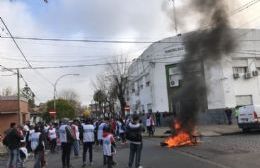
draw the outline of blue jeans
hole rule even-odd
[[[138,144],[130,143],[130,150],[129,161],[128,166],[131,168],[132,168],[132,166],[135,158],[135,168],[138,168],[140,166],[141,156],[142,148],[142,144]]]
[[[9,157],[7,165],[8,168],[14,168],[18,167],[19,157],[20,159],[19,153],[19,149],[15,149],[11,150],[9,148],[8,152],[9,150]]]
[[[74,153],[75,156],[78,156],[79,154],[80,147],[79,140],[75,140],[73,143]]]

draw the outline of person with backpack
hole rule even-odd
[[[62,153],[62,168],[71,168],[72,166],[70,164],[70,159],[71,149],[72,145],[76,138],[73,134],[72,131],[72,130],[69,124],[69,120],[66,118],[65,117],[62,121],[61,125],[59,129],[59,135],[61,143]]]
[[[88,151],[89,153],[89,165],[92,166],[93,164],[93,152],[94,136],[94,128],[93,124],[92,124],[90,119],[86,119],[85,124],[82,124],[82,132],[83,148],[83,166],[81,167],[86,167],[86,157]]]
[[[31,143],[31,148],[34,153],[34,160],[35,158],[34,168],[41,168],[45,166],[45,160],[43,163],[45,151],[44,139],[44,135],[42,134],[40,129],[39,126],[35,126],[35,132],[32,133],[29,139]]]
[[[126,132],[126,137],[130,142],[130,150],[128,167],[131,168],[132,168],[134,160],[135,158],[135,168],[142,168],[141,164],[140,166],[142,148],[143,144],[142,137],[142,133],[144,130],[143,126],[142,125],[139,120],[139,116],[135,114],[134,114],[132,118],[132,121],[127,125]]]
[[[20,143],[23,138],[21,134],[20,135],[17,129],[16,124],[17,123],[12,123],[11,122],[10,127],[5,133],[5,136],[3,140],[3,144],[8,148],[9,158],[7,164],[7,168],[16,168],[20,159],[19,152]]]

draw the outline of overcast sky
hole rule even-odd
[[[156,41],[176,34],[167,13],[172,13],[172,5],[170,0],[62,0],[48,0],[48,3],[44,3],[43,0],[14,0],[11,2],[8,0],[0,0],[0,15],[3,19],[14,36],[52,38],[77,39],[110,40]],[[137,57],[147,48],[148,44],[113,44],[91,43],[67,42],[33,41],[27,40],[16,40],[33,67],[40,66],[48,66],[71,65],[86,64],[105,63],[120,55],[127,56],[129,61]],[[90,103],[94,92],[92,83],[95,79],[96,75],[101,73],[105,70],[104,66],[93,67],[43,70],[22,70],[21,73],[37,96],[37,102],[44,102],[53,98],[53,87],[50,83],[54,83],[59,76],[69,73],[78,73],[81,75],[76,77],[72,76],[62,79],[57,85],[58,93],[65,89],[72,89],[79,94],[81,101],[85,104]],[[10,39],[0,39],[0,64],[9,67],[23,67],[28,66],[14,44]],[[248,9],[238,13],[230,18],[234,27],[241,28],[259,28],[260,18],[259,12],[260,8],[260,3],[258,3]],[[190,16],[183,17],[184,10],[187,14],[190,9],[184,5],[189,0],[176,0],[177,10],[178,8],[177,17],[182,20],[182,29],[177,30],[181,33],[195,29],[197,25],[197,20]],[[8,72],[0,72],[0,92],[3,88],[10,87],[15,91],[16,87],[16,76],[1,76],[11,74]],[[235,0],[229,0],[230,11],[236,9],[251,0],[238,0],[234,3]],[[9,36],[2,23],[0,23],[0,36]]]

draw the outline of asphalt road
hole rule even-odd
[[[181,168],[247,168],[245,167],[253,168],[260,167],[260,132],[256,132],[248,134],[242,134],[226,136],[210,137],[205,137],[201,139],[201,143],[199,145],[179,148],[173,149],[169,149],[165,147],[160,147],[160,142],[164,139],[154,138],[145,138],[144,142],[144,146],[142,156],[142,164],[144,168],[174,168],[172,167]],[[116,167],[121,168],[126,168],[128,161],[128,154],[129,152],[128,145],[118,145],[117,154],[115,159],[118,164]],[[48,168],[61,168],[61,158],[60,153],[56,154],[48,154],[47,157],[48,164]],[[101,147],[95,147],[94,151],[94,163],[93,168],[102,168],[102,151]],[[76,168],[80,168],[82,164],[82,157],[76,158],[72,155],[72,165]],[[30,159],[27,163],[27,168],[32,168],[32,162]],[[0,161],[0,168],[4,167],[2,163]],[[3,157],[1,161],[4,161]]]

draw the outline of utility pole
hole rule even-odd
[[[18,108],[18,118],[19,124],[22,124],[22,116],[20,106],[20,72],[18,68],[17,69],[17,94]]]

